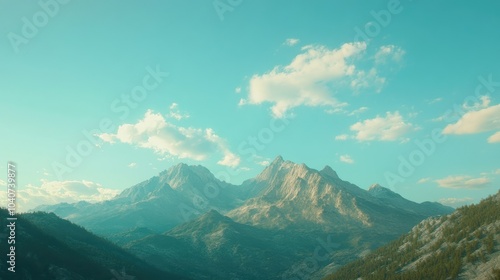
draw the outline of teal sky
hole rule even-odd
[[[7,161],[17,162],[20,202],[28,205],[85,199],[97,202],[181,162],[204,165],[219,177],[235,184],[252,177],[277,156],[319,169],[328,164],[343,178],[364,188],[379,183],[414,201],[438,201],[455,206],[478,201],[500,189],[500,51],[500,3],[496,1],[313,1],[149,1],[21,1],[0,2],[0,113],[2,174],[6,174]]]

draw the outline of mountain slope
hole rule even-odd
[[[53,280],[64,279],[113,279],[120,276],[137,277],[134,279],[184,279],[153,267],[115,245],[88,232],[80,227],[59,218],[53,214],[41,213],[31,213],[17,216],[16,227],[16,271],[14,275],[7,271],[6,262],[0,262],[0,279],[49,279]],[[5,220],[9,213],[4,209],[0,209],[0,219]],[[0,248],[2,252],[7,252],[7,242],[1,242]]]
[[[325,279],[470,279],[500,279],[500,214],[500,191],[497,194],[485,199],[478,204],[460,208],[452,214],[438,218],[430,218],[423,221],[398,240],[380,248],[371,254],[342,268]]]
[[[293,264],[293,257],[284,253],[283,247],[290,244],[277,245],[276,240],[276,235],[272,232],[237,223],[213,210],[207,213],[187,223],[177,227],[170,231],[160,235],[151,235],[145,238],[128,243],[125,247],[148,262],[160,268],[167,263],[176,266],[176,272],[197,279],[262,279],[262,277],[273,279],[277,272],[283,271],[289,266]],[[279,256],[280,262],[276,262]]]
[[[394,208],[403,209],[413,213],[428,216],[432,216],[437,214],[435,213],[450,213],[453,209],[436,202],[429,202],[417,203],[408,200],[404,198],[400,195],[388,189],[383,187],[378,184],[374,184],[367,190],[371,195],[377,198],[387,205]]]
[[[157,232],[163,232],[191,219],[210,209],[216,209],[224,213],[242,203],[237,196],[234,186],[216,179],[211,172],[201,166],[189,166],[185,164],[178,164],[154,177],[125,190],[116,197],[110,200],[94,204],[85,203],[63,204],[39,207],[35,210],[41,211],[52,212],[64,218],[83,226],[91,231],[102,235],[109,236],[140,227],[148,228]],[[215,189],[220,193],[216,196],[211,195]]]
[[[365,228],[370,228],[395,233],[402,233],[408,230],[414,225],[428,216],[446,214],[452,212],[452,208],[442,206],[429,208],[427,204],[418,204],[407,200],[385,188],[378,186],[374,187],[367,191],[339,178],[335,171],[328,166],[319,171],[310,168],[303,164],[296,164],[277,157],[262,173],[252,180],[253,187],[252,192],[257,194],[248,200],[241,206],[231,211],[227,215],[238,222],[265,228],[277,228],[284,229],[299,226],[303,228],[346,231]]]

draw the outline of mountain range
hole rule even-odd
[[[436,203],[426,202],[419,204],[406,199],[388,189],[376,184],[366,190],[341,179],[331,167],[327,166],[319,171],[308,166],[286,161],[280,155],[257,176],[236,186],[219,180],[207,169],[201,166],[177,165],[148,180],[127,189],[111,200],[93,204],[83,202],[39,207],[37,210],[52,212],[114,242],[158,269],[163,269],[195,279],[270,279],[321,278],[345,264],[398,237],[426,218],[451,213],[454,209]]]
[[[126,189],[113,199],[93,204],[82,202],[70,204],[65,203],[39,207],[33,210],[52,212],[64,218],[72,221],[94,232],[105,236],[123,232],[136,227],[145,227],[157,232],[162,232],[170,229],[200,214],[208,207],[225,213],[239,204],[241,200],[236,196],[236,188],[232,185],[218,180],[207,168],[200,166],[191,166],[181,163],[165,171],[154,177]],[[205,195],[205,188],[212,187],[227,190],[210,200],[210,205],[203,205],[201,200]]]

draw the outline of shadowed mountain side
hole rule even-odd
[[[16,224],[16,270],[15,275],[7,271],[6,262],[0,262],[0,278],[5,279],[25,279],[54,280],[73,279],[77,280],[98,279],[108,280],[120,276],[128,276],[137,279],[187,279],[155,268],[108,241],[96,236],[80,227],[60,218],[53,214],[41,213],[18,214]],[[0,209],[0,219],[5,220],[9,213],[4,209]],[[7,252],[7,242],[2,242],[0,248],[3,252]],[[162,270],[169,269],[165,265]]]
[[[163,234],[154,234],[139,240],[128,243],[124,247],[143,259],[159,268],[165,266],[165,264],[174,265],[177,273],[198,279],[280,279],[281,275],[300,260],[307,258],[310,251],[314,249],[318,242],[314,239],[325,234],[306,236],[293,232],[267,230],[237,223],[213,210],[194,220],[179,226]],[[325,249],[321,254],[327,254],[327,250],[340,249],[339,243],[335,243],[334,247]],[[347,236],[339,236],[334,238],[337,242],[341,238],[347,242]],[[187,268],[186,263],[190,264]]]

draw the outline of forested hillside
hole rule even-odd
[[[500,232],[500,192],[493,196],[489,197],[478,204],[460,208],[452,214],[436,218],[430,218],[423,221],[412,229],[409,233],[366,256],[343,267],[333,274],[324,279],[330,280],[337,279],[356,279],[371,280],[386,279],[390,280],[449,279],[500,279],[500,254],[499,250]]]

